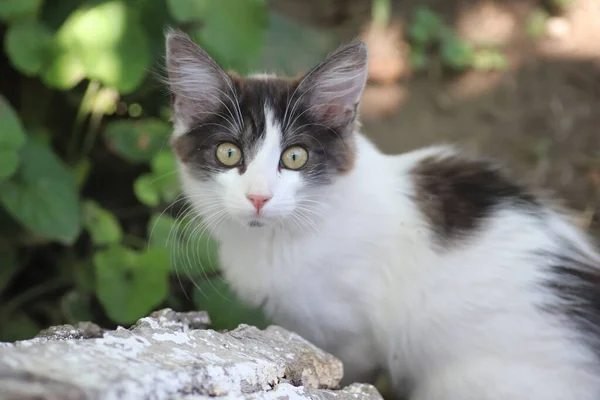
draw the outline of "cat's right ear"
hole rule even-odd
[[[208,114],[216,113],[223,102],[224,93],[232,84],[231,79],[219,65],[200,47],[183,32],[176,30],[171,30],[166,33],[166,67],[168,76],[167,83],[171,91],[174,116],[175,121],[188,127]]]

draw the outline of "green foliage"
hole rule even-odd
[[[0,132],[2,133],[0,136],[0,182],[9,177],[15,173],[19,163],[19,151],[24,144],[25,140],[25,133],[21,123],[17,115],[4,97],[0,94]]]
[[[43,0],[2,0],[2,4],[0,6],[0,20],[9,21],[21,18],[35,15],[41,7]]]
[[[125,120],[118,120],[107,124],[105,134],[106,141],[109,148],[128,161],[134,163],[144,163],[149,162],[152,158],[168,141],[168,135],[170,131],[170,127],[168,123],[155,119],[148,119],[139,121]]]
[[[46,27],[35,20],[25,20],[11,24],[5,38],[5,50],[16,69],[28,76],[34,76],[38,74],[44,65],[46,65],[52,54],[52,34]]]
[[[96,292],[108,315],[116,322],[126,324],[135,322],[139,317],[145,315],[164,300],[168,291],[169,258],[166,250],[157,248],[144,251],[137,251],[121,246],[114,246],[95,254],[94,259],[96,278]]]
[[[219,0],[219,2],[208,2],[208,6],[204,10],[204,27],[196,32],[195,37],[213,56],[220,63],[225,66],[233,66],[245,73],[255,66],[261,51],[261,44],[264,39],[268,22],[268,17],[265,0]]]
[[[89,320],[103,321],[107,324],[128,324],[156,308],[175,305],[182,310],[202,307],[211,310],[218,326],[232,328],[239,323],[259,321],[260,312],[246,309],[218,281],[218,247],[202,223],[179,201],[180,189],[174,155],[169,148],[170,123],[168,97],[153,74],[164,61],[164,31],[168,26],[184,29],[221,63],[242,73],[256,67],[264,47],[270,18],[265,0],[1,0],[0,19],[5,26],[2,44],[7,60],[1,69],[11,78],[0,81],[0,265],[0,341],[34,336],[42,325]],[[205,289],[208,297],[200,300],[191,295],[194,286]],[[215,285],[227,300],[208,291]]]
[[[483,70],[505,69],[507,65],[506,57],[500,50],[487,48],[477,49],[465,41],[459,38],[453,30],[444,23],[439,15],[427,7],[419,7],[415,13],[408,29],[408,36],[411,43],[411,50],[410,59],[412,67],[416,70],[426,69],[432,62],[436,54],[441,65],[455,71],[461,71],[471,68]]]
[[[134,192],[139,201],[147,206],[152,207],[157,207],[160,203],[160,194],[158,190],[155,186],[155,180],[151,174],[144,174],[137,178],[134,184]]]
[[[205,18],[207,10],[211,4],[210,0],[167,0],[167,3],[169,11],[175,20],[181,23],[193,22]]]
[[[259,327],[266,327],[267,321],[262,313],[258,310],[249,308],[235,298],[228,285],[221,277],[202,280],[194,292],[194,301],[199,309],[208,311],[215,329],[234,329],[237,325],[234,321],[244,320],[249,324]]]
[[[83,204],[83,225],[90,235],[92,243],[96,245],[107,245],[120,243],[122,239],[123,233],[118,219],[109,211],[104,209],[95,202],[90,199]]]
[[[423,7],[419,7],[416,11],[412,22],[409,28],[409,36],[412,42],[418,45],[425,46],[440,39],[442,29],[444,26],[443,22],[438,14],[428,8]]]
[[[474,55],[474,50],[469,44],[461,40],[450,32],[442,37],[444,37],[441,50],[441,58],[443,63],[456,70],[462,70],[467,68],[473,63]]]
[[[216,274],[218,257],[217,253],[218,247],[217,243],[212,239],[199,220],[184,216],[177,219],[159,214],[151,217],[147,228],[150,247],[166,248],[170,255],[172,265],[177,275],[194,279],[199,278],[206,278]]]
[[[69,169],[51,149],[30,139],[20,152],[21,163],[20,168],[14,178],[0,186],[0,202],[12,216],[33,232],[46,238],[56,240],[65,244],[73,244],[80,232],[79,197],[78,190],[73,175]]]
[[[151,161],[152,172],[140,176],[134,183],[134,192],[140,202],[150,207],[154,207],[162,203],[169,203],[175,200],[179,193],[179,182],[177,178],[175,160],[173,153],[166,151],[160,151]]]
[[[70,15],[59,30],[56,35],[58,52],[62,56],[67,56],[83,68],[87,77],[91,79],[96,79],[105,85],[116,89],[123,94],[131,92],[139,86],[146,74],[146,69],[150,63],[150,58],[148,41],[141,24],[137,10],[124,0],[112,0],[97,4],[89,3],[87,7],[81,7]]]

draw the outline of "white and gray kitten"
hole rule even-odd
[[[406,395],[412,400],[600,400],[600,256],[589,238],[562,215],[490,163],[446,147],[432,147],[397,156],[384,155],[359,132],[357,109],[367,76],[367,48],[358,41],[340,48],[299,80],[260,75],[243,78],[224,71],[182,32],[169,32],[167,39],[167,70],[173,98],[173,147],[179,160],[181,180],[188,199],[206,220],[220,244],[220,262],[225,277],[237,294],[250,305],[261,306],[274,322],[298,333],[344,360],[345,381],[369,381],[382,369],[389,373],[396,393]]]

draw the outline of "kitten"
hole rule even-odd
[[[384,155],[361,134],[356,112],[367,77],[367,48],[357,41],[340,48],[300,79],[290,80],[268,75],[242,77],[223,71],[208,55],[181,32],[167,33],[167,80],[173,95],[173,147],[179,162],[181,179],[185,194],[220,242],[220,261],[225,277],[237,294],[251,306],[261,306],[274,322],[298,333],[344,361],[345,382],[372,380],[380,370],[388,371],[396,394],[407,394],[411,400],[600,400],[600,256],[589,238],[564,217],[488,161],[465,155],[452,147],[431,147],[397,156]]]

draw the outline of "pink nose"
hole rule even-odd
[[[271,199],[271,196],[255,195],[245,195],[248,199],[253,205],[257,211],[257,215],[259,213],[266,203],[268,201]]]

